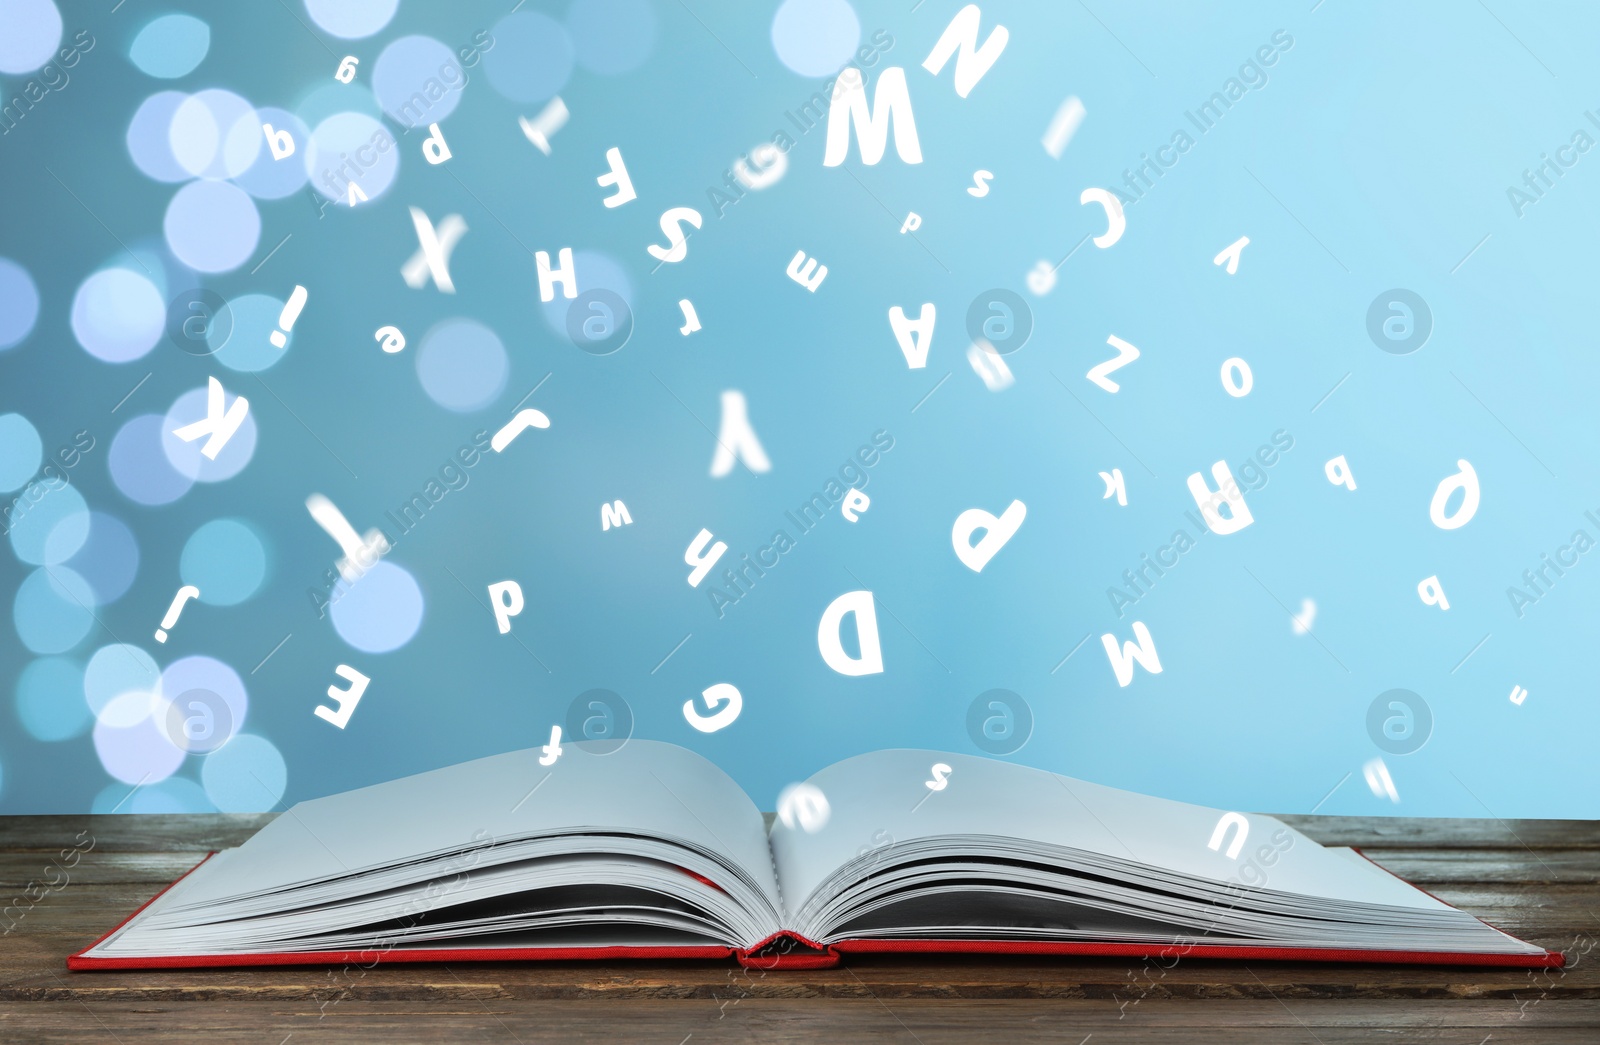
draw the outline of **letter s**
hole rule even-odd
[[[663,234],[667,236],[670,246],[665,248],[652,244],[647,247],[648,254],[663,262],[674,263],[682,261],[687,255],[686,237],[680,225],[685,222],[700,230],[703,222],[701,213],[691,207],[672,207],[662,214],[659,223]]]

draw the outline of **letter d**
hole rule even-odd
[[[825,662],[833,671],[848,676],[859,676],[882,673],[883,665],[873,595],[869,590],[845,593],[831,602],[822,615],[817,632],[819,650]],[[843,618],[846,614],[854,614],[859,641],[860,658],[852,658],[843,650],[840,635]]]
[[[278,161],[293,155],[296,149],[295,142],[287,129],[275,130],[271,124],[264,123],[262,127],[274,160]]]
[[[452,154],[442,135],[439,125],[435,123],[429,126],[430,135],[422,142],[422,151],[429,164],[438,165],[450,159]]]

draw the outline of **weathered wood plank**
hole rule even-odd
[[[1600,957],[1575,953],[1576,964],[1565,970],[1541,971],[1322,963],[1241,962],[1194,959],[1167,962],[1064,958],[927,956],[922,958],[856,956],[844,968],[763,973],[743,970],[730,962],[671,962],[453,963],[452,979],[440,986],[439,966],[285,967],[254,970],[190,970],[66,973],[62,957],[87,941],[85,937],[38,932],[17,935],[0,956],[0,999],[150,999],[353,996],[370,1000],[462,996],[547,1000],[749,997],[780,998],[848,998],[865,996],[953,999],[1012,998],[1269,998],[1281,995],[1313,998],[1520,999],[1538,994],[1566,998],[1600,998]]]
[[[1600,820],[1504,820],[1489,818],[1456,818],[1362,817],[1283,814],[1278,817],[1323,844],[1378,849],[1387,847],[1449,849],[1511,848],[1600,849]]]
[[[1324,816],[1277,814],[1281,819],[1324,844],[1375,848],[1492,849],[1600,849],[1600,820],[1523,820]],[[73,845],[83,830],[94,836],[100,851],[199,852],[239,845],[277,814],[48,815],[0,817],[0,851],[59,848]]]
[[[0,907],[32,884],[50,888],[62,883],[103,885],[126,884],[148,889],[152,894],[192,869],[205,854],[189,852],[174,853],[156,852],[78,852],[74,858],[70,849],[64,858],[59,851],[38,850],[22,852],[0,852]]]
[[[205,852],[240,845],[277,815],[268,814],[184,814],[0,816],[0,851],[58,850],[84,844],[92,838],[96,852]]]
[[[601,1006],[581,1004],[505,1005],[346,1002],[329,1008],[286,1006],[269,1001],[180,1006],[50,1005],[0,1019],[4,1040],[78,1045],[112,1030],[123,1043],[194,1038],[217,1044],[277,1045],[280,1041],[393,1045],[466,1041],[589,1042],[614,1045],[675,1043],[852,1042],[939,1045],[995,1040],[1021,1043],[1148,1042],[1160,1045],[1237,1045],[1241,1043],[1340,1045],[1378,1041],[1504,1042],[1593,1043],[1600,1003],[1580,1002],[1532,1007],[1521,1014],[1496,1003],[1392,1003],[1364,1006],[1357,1012],[1345,1003],[1176,1003],[1125,1010],[1104,1002],[992,1003],[884,1002],[868,999],[819,1006],[802,1002],[633,1002]]]
[[[1432,883],[1548,883],[1591,884],[1600,883],[1600,851],[1580,849],[1473,849],[1371,848],[1363,851],[1373,860],[1407,881],[1430,888]]]

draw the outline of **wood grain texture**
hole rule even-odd
[[[799,1041],[936,1043],[993,1040],[1060,1043],[1138,1041],[1179,1043],[1429,1041],[1594,1043],[1600,1036],[1600,826],[1592,822],[1282,817],[1326,844],[1355,845],[1395,873],[1519,936],[1570,955],[1568,969],[1544,971],[1180,960],[1169,969],[1154,961],[1070,959],[856,956],[837,969],[763,973],[720,962],[513,963],[70,973],[63,958],[93,941],[211,849],[237,845],[272,818],[260,815],[0,817],[0,1012],[0,1042],[167,1041],[282,1043],[513,1041],[648,1042]]]

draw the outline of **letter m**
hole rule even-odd
[[[1007,46],[1010,32],[1002,25],[996,25],[980,48],[977,43],[979,29],[980,9],[976,4],[969,4],[960,10],[947,26],[922,66],[936,77],[953,54],[956,58],[954,80],[957,94],[964,99],[989,70]]]
[[[902,161],[912,165],[923,161],[903,67],[891,67],[883,70],[879,78],[870,108],[857,70],[847,69],[840,77],[830,103],[824,161],[824,167],[840,166],[845,160],[849,149],[850,127],[855,125],[863,165],[876,165],[884,155],[891,126],[893,130],[896,149]]]
[[[1115,636],[1109,633],[1102,635],[1102,641],[1120,687],[1127,687],[1132,680],[1135,661],[1152,674],[1159,674],[1163,671],[1152,637],[1144,623],[1136,621],[1132,625],[1135,641],[1124,644],[1119,651]]]
[[[603,532],[615,526],[619,527],[632,522],[628,509],[622,500],[618,499],[609,504],[602,504],[600,511]]]

